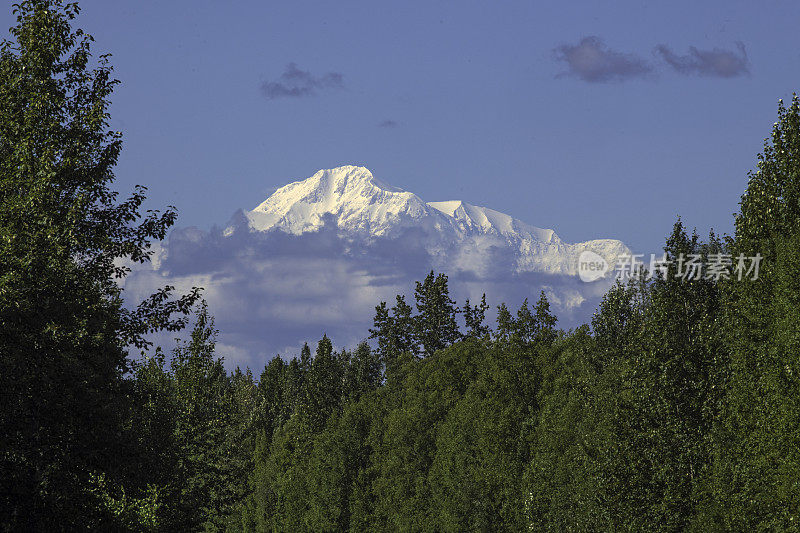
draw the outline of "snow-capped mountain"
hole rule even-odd
[[[376,179],[367,168],[354,166],[343,166],[319,171],[309,178],[289,184],[279,189],[254,209],[244,213],[249,231],[256,232],[281,231],[295,235],[318,231],[327,223],[334,223],[341,235],[350,239],[372,240],[397,237],[410,230],[418,231],[423,245],[438,267],[484,273],[489,264],[489,255],[496,261],[499,253],[505,255],[515,272],[537,272],[575,275],[579,254],[585,250],[595,251],[613,265],[618,255],[629,251],[621,241],[609,239],[595,240],[573,244],[565,243],[550,229],[541,229],[494,210],[460,201],[426,202],[414,194],[388,185]],[[238,229],[234,224],[224,232],[229,236]]]
[[[574,244],[564,243],[553,230],[538,228],[494,210],[457,201],[427,203],[414,194],[380,183],[366,168],[350,166],[316,172],[312,177],[282,187],[251,211],[237,211],[225,229],[177,228],[163,243],[155,243],[152,263],[130,265],[133,271],[125,280],[125,292],[140,301],[168,283],[185,293],[192,287],[204,287],[204,295],[222,332],[219,346],[226,351],[226,361],[259,366],[276,353],[296,354],[303,342],[325,333],[342,346],[354,346],[366,337],[379,302],[394,302],[395,295],[404,294],[413,302],[412,287],[432,269],[448,275],[450,294],[461,305],[466,299],[477,302],[484,294],[492,310],[503,301],[513,310],[526,298],[533,302],[544,291],[563,328],[584,324],[613,282],[612,276],[586,283],[576,274],[578,256],[585,250],[594,251],[612,266],[620,253],[630,253],[619,240],[597,240]]]

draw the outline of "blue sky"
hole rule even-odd
[[[180,226],[224,224],[237,208],[253,208],[276,187],[323,169],[350,163],[368,166],[379,179],[414,192],[427,201],[458,199],[504,211],[527,222],[554,229],[568,242],[604,237],[619,238],[641,253],[657,252],[677,215],[704,234],[712,226],[728,233],[747,175],[775,118],[777,101],[800,87],[800,3],[795,1],[625,2],[262,2],[85,0],[78,24],[96,37],[95,52],[111,52],[120,86],[114,97],[113,124],[124,132],[125,147],[117,172],[119,190],[126,192],[139,182],[150,187],[151,206],[177,205]],[[588,46],[590,64],[567,61]],[[746,55],[743,68],[714,64],[718,60],[741,60]],[[13,24],[10,9],[4,9],[0,23]],[[655,52],[660,44],[671,54]]]

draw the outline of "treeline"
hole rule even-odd
[[[176,218],[173,210],[141,212],[144,190],[120,202],[110,186],[121,146],[120,133],[109,130],[108,105],[115,83],[105,57],[91,68],[90,37],[71,27],[78,6],[54,0],[28,0],[15,7],[17,24],[0,48],[0,529],[4,531],[101,530],[157,531],[524,530],[581,531],[728,531],[800,529],[800,187],[800,99],[779,106],[778,117],[740,203],[733,237],[700,239],[677,222],[665,243],[667,270],[653,278],[620,283],[606,295],[589,325],[561,331],[544,295],[514,311],[500,305],[495,323],[487,324],[487,301],[459,306],[450,298],[446,275],[432,273],[417,284],[412,299],[379,304],[367,343],[337,353],[327,336],[289,361],[276,356],[256,377],[249,370],[227,373],[215,345],[217,329],[197,289],[177,298],[168,286],[132,309],[123,305],[121,284],[130,263],[148,261],[150,241],[163,239]],[[677,276],[682,257],[763,256],[758,279]],[[146,341],[152,331],[176,331],[191,324],[187,338],[166,353]]]
[[[527,302],[513,315],[501,305],[496,333],[485,323],[486,302],[457,308],[449,295],[446,275],[432,273],[416,286],[413,308],[400,295],[392,309],[378,305],[372,337],[378,350],[363,342],[353,351],[334,351],[331,341],[324,335],[313,354],[308,344],[289,362],[277,356],[267,364],[256,381],[250,370],[227,374],[215,350],[216,330],[204,304],[200,305],[188,341],[180,343],[167,358],[161,351],[135,364],[129,379],[131,406],[125,425],[129,435],[127,469],[118,488],[100,485],[102,512],[116,517],[125,527],[172,531],[342,530],[516,528],[527,521],[524,475],[530,460],[527,429],[535,420],[542,374],[561,336],[544,294],[532,309]],[[457,317],[463,313],[469,328],[460,328]]]
[[[765,233],[774,243],[745,239],[746,219],[779,161],[765,159],[743,198],[736,239],[702,241],[677,222],[665,245],[668,270],[648,282],[641,278],[618,284],[605,296],[590,324],[571,331],[559,330],[544,293],[533,306],[526,301],[515,313],[500,305],[495,325],[486,324],[487,303],[457,305],[450,299],[446,275],[432,273],[417,284],[411,304],[399,295],[391,309],[383,302],[376,309],[371,345],[335,352],[327,336],[288,362],[276,356],[256,381],[249,371],[226,375],[213,349],[214,328],[203,306],[188,344],[178,346],[167,369],[159,356],[140,367],[135,379],[143,411],[158,418],[159,433],[135,432],[160,476],[157,487],[175,487],[158,493],[154,524],[167,530],[284,531],[646,530],[669,531],[794,530],[798,510],[794,487],[800,411],[797,383],[799,327],[789,320],[800,292],[779,283],[796,283],[794,257],[770,252],[788,245],[778,224]],[[757,280],[678,277],[681,257],[764,252],[767,258]],[[800,101],[795,99],[790,110],[783,110],[773,142],[780,142],[792,122],[800,134]]]

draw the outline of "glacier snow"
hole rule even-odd
[[[425,248],[437,259],[434,266],[443,269],[453,268],[471,270],[481,275],[486,265],[481,252],[494,248],[503,248],[510,252],[515,272],[538,272],[556,274],[576,275],[578,256],[586,249],[598,254],[613,265],[618,256],[630,252],[621,241],[612,239],[593,240],[572,244],[564,243],[553,230],[535,227],[498,211],[460,201],[425,202],[415,194],[387,185],[375,178],[367,168],[356,166],[342,166],[337,168],[320,170],[307,179],[289,184],[279,189],[254,209],[245,213],[248,231],[266,232],[278,230],[295,235],[318,231],[328,220],[333,220],[337,229],[349,238],[358,239],[392,238],[410,228],[423,229]],[[227,236],[236,230],[231,225],[226,231]]]

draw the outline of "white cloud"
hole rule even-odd
[[[241,231],[225,236],[217,229],[206,232],[188,228],[174,231],[161,246],[157,262],[134,271],[124,283],[126,297],[136,302],[165,284],[173,285],[182,293],[194,286],[204,286],[204,296],[220,330],[218,353],[225,357],[228,368],[249,366],[258,372],[266,362],[277,354],[290,357],[298,354],[304,341],[313,346],[325,332],[339,347],[351,347],[368,337],[375,306],[382,301],[392,302],[397,293],[405,293],[409,302],[413,300],[414,281],[422,279],[432,269],[448,273],[452,297],[461,305],[467,297],[475,303],[485,291],[488,301],[493,307],[504,301],[514,309],[525,297],[534,302],[544,288],[563,325],[569,327],[587,319],[606,287],[582,283],[572,276],[514,272],[515,263],[501,247],[495,247],[489,238],[476,242],[474,249],[442,250],[433,257],[420,247],[417,233],[411,232],[396,238],[361,243],[345,240],[332,228],[297,236],[275,231],[264,233]],[[155,338],[168,350],[174,345],[173,333]]]

